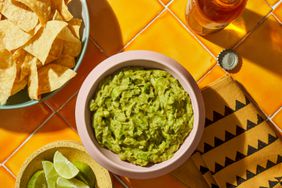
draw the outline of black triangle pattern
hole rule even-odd
[[[256,175],[256,174],[253,173],[248,170],[246,171],[247,177],[247,179],[250,179]]]
[[[266,143],[261,141],[262,140],[258,140],[258,150],[259,150],[265,147],[266,146],[268,145]]]
[[[258,188],[267,188],[269,187],[261,186]]]
[[[211,186],[211,188],[219,188],[219,186],[212,183]]]
[[[282,163],[282,156],[278,155],[277,162],[276,161],[277,164]],[[282,178],[281,176],[280,178]]]
[[[253,122],[249,120],[247,120],[247,130],[248,130],[256,126],[257,125]]]
[[[245,180],[245,179],[239,176],[236,176],[237,185],[239,185],[247,180]]]
[[[201,174],[204,174],[208,172],[210,170],[208,168],[201,166],[200,165],[200,170]]]
[[[224,168],[223,166],[215,162],[215,173],[219,171]]]
[[[270,134],[268,134],[268,142],[270,143],[274,142],[277,138],[277,137]]]
[[[265,168],[257,164],[256,173],[254,173],[248,170],[246,170],[246,176],[247,178],[245,179],[239,176],[236,176],[237,185],[239,185],[243,182],[248,180],[252,178],[266,170],[272,167],[281,163],[282,163],[282,156],[280,155],[278,155],[277,158],[277,162],[275,163],[269,160],[267,160],[266,166]],[[282,178],[282,177],[276,177],[274,178],[278,181],[268,181],[269,183],[269,187],[273,188],[273,187],[279,183],[281,184]],[[263,186],[259,186],[262,188],[263,188]]]
[[[238,151],[237,151],[236,155],[235,160],[238,161],[246,157],[245,155]]]
[[[263,146],[259,149],[257,149],[252,146],[248,145],[247,155],[240,153],[242,152],[237,151],[235,158],[235,160],[233,160],[227,157],[225,157],[225,162],[224,166],[222,166],[217,163],[215,163],[215,172],[213,173],[217,173],[220,170],[234,163],[235,162],[240,160],[250,155],[251,155],[256,152],[270,144],[272,143],[269,143],[267,144],[260,140],[258,140],[258,146],[259,144]],[[271,161],[267,161],[267,164],[266,169],[270,168],[276,164]],[[282,156],[278,155],[277,162],[278,163],[282,162]],[[279,137],[275,137],[275,140],[279,139],[277,138]],[[257,167],[259,168],[261,167]],[[258,169],[260,170],[262,169]],[[217,167],[219,168],[216,168]]]
[[[235,100],[236,101],[236,105],[235,109],[236,111],[239,110],[245,106],[245,104],[240,102],[241,101]]]
[[[280,182],[276,181],[273,181],[269,180],[268,182],[269,184],[269,188],[272,188]]]
[[[213,120],[211,120],[207,118],[206,117],[205,123],[205,127],[209,127],[208,126],[223,118],[226,116],[227,116],[244,107],[250,103],[250,102],[246,97],[245,99],[246,103],[245,104],[237,100],[235,100],[235,110],[234,110],[231,108],[225,105],[224,106],[224,114],[219,113],[215,111],[213,111]]]
[[[206,143],[204,143],[204,153],[205,153],[213,149],[213,146],[210,145]]]
[[[225,166],[231,165],[231,164],[235,162],[235,161],[227,157],[225,159]]]
[[[236,136],[237,136],[245,132],[245,131],[246,130],[241,127],[237,125],[236,126]]]
[[[256,152],[257,150],[257,149],[249,145],[248,146],[248,150],[247,155],[250,155]]]
[[[236,188],[236,186],[227,182],[226,184],[226,188]]]
[[[267,160],[266,169],[268,169],[276,165],[274,164],[276,163],[271,162],[273,161]]]
[[[259,124],[263,122],[264,120],[263,116],[262,118],[258,113],[257,115],[257,124]]]
[[[230,140],[236,136],[234,135],[228,131],[225,131],[225,142],[229,140]]]
[[[207,149],[206,151],[205,148],[203,153],[205,153],[220,145],[245,132],[246,130],[240,126],[236,125],[236,131],[235,135],[229,132],[230,131],[225,131],[225,139],[223,140],[220,139],[215,136],[214,139],[214,146],[212,146],[208,144]],[[247,120],[247,130],[248,130],[254,127],[259,124],[260,120],[258,120],[258,123],[255,123],[249,120]],[[274,141],[278,138],[277,137],[273,137],[271,134],[268,139],[272,141]],[[263,147],[257,147],[260,149]],[[256,116],[260,117],[259,115]],[[262,146],[261,143],[260,145]],[[210,121],[209,119],[208,121]]]
[[[258,174],[264,171],[266,169],[262,167],[263,166],[257,165],[256,172],[256,174]]]
[[[224,143],[224,141],[216,137],[214,137],[214,147],[216,147]]]

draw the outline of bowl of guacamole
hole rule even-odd
[[[192,77],[182,66],[172,59],[156,52],[144,51],[128,51],[113,56],[100,63],[86,78],[78,94],[75,113],[76,119],[77,129],[84,145],[91,156],[104,167],[113,172],[119,175],[140,179],[157,177],[170,172],[182,164],[194,152],[202,134],[204,121],[204,109],[203,100],[199,89],[196,83]]]

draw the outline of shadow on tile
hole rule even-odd
[[[107,55],[111,55],[117,52],[123,48],[123,44],[122,40],[121,29],[116,16],[114,12],[109,4],[107,0],[87,0],[88,8],[89,6],[90,18],[90,36],[100,45]]]
[[[247,9],[245,9],[243,14],[237,19],[230,24],[229,27],[227,27],[224,29],[218,32],[213,33],[203,37],[205,39],[220,46],[224,48],[231,48],[242,38],[242,34],[244,35],[245,30],[246,31],[248,32],[254,29],[255,25],[256,24],[247,24],[246,21],[251,19],[254,20],[260,20],[262,16],[256,13],[251,10]],[[222,38],[222,36],[228,36],[228,38],[232,38],[236,43],[234,43],[230,46],[226,46],[231,44],[228,43],[227,44],[225,40],[221,40]]]

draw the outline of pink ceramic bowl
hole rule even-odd
[[[91,156],[101,165],[110,171],[116,174],[132,178],[141,179],[152,178],[166,174],[177,168],[189,158],[196,148],[200,140],[204,127],[205,112],[204,105],[201,93],[195,81],[189,73],[179,64],[174,60],[158,53],[147,51],[128,51],[112,56],[101,63],[88,75],[80,89],[77,99],[75,113],[77,129],[83,144]],[[129,66],[135,66],[149,68],[162,69],[168,72],[177,79],[190,96],[194,113],[194,121],[193,128],[189,135],[173,157],[166,161],[146,167],[139,166],[120,160],[117,154],[101,147],[97,142],[94,135],[89,107],[90,102],[100,81],[109,75],[122,68]]]

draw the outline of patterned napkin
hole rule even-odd
[[[218,188],[232,188],[236,187],[241,188],[282,188],[282,141],[275,133],[267,121],[265,117],[244,94],[236,82],[229,77],[224,77],[203,90],[203,94],[206,108],[206,121],[205,128],[202,139],[196,151],[188,161],[172,174],[189,187],[194,188],[203,188],[207,187]]]

